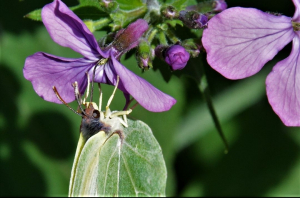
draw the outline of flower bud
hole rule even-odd
[[[172,70],[179,70],[183,69],[186,65],[190,57],[190,55],[185,49],[185,48],[179,45],[174,45],[166,49],[166,50],[164,54],[165,61],[171,66]]]
[[[163,8],[161,12],[162,12],[163,16],[164,16],[169,19],[177,18],[179,14],[177,10],[172,6],[168,6],[164,8]]]
[[[227,9],[227,5],[225,1],[226,0],[214,0],[213,5],[213,10],[219,12],[223,11],[223,10]]]
[[[151,47],[147,40],[142,39],[139,44],[137,48],[136,58],[139,66],[141,68],[144,70],[149,70],[147,69],[152,68],[152,61],[154,57],[154,51]]]
[[[208,18],[207,16],[198,12],[191,10],[192,11],[181,10],[179,14],[179,19],[188,27],[194,29],[198,29],[205,28],[207,26]]]
[[[124,53],[137,46],[141,37],[148,28],[148,24],[145,20],[141,19],[139,19],[132,23],[125,29],[120,30],[116,35],[116,37],[112,45],[118,52],[123,53]]]
[[[116,10],[118,7],[118,5],[115,1],[111,0],[101,0],[99,3],[102,8],[108,12],[112,12]]]

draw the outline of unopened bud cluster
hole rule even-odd
[[[100,46],[105,46],[114,38],[119,38],[109,45],[112,45],[118,51],[124,53],[136,47],[135,56],[139,67],[144,70],[152,69],[152,63],[155,57],[161,58],[169,65],[171,70],[179,70],[185,67],[190,57],[194,58],[198,56],[201,50],[201,38],[190,38],[182,40],[176,34],[176,29],[178,25],[183,26],[183,28],[187,28],[202,31],[200,30],[206,28],[209,20],[213,15],[226,9],[227,7],[225,0],[209,0],[187,7],[169,4],[164,4],[160,5],[158,2],[150,1],[147,3],[148,13],[143,17],[149,24],[149,29],[142,35],[136,35],[136,32],[141,32],[138,26],[127,27],[125,31],[121,28],[117,33],[109,35],[99,42]],[[100,4],[102,8],[110,12],[119,7],[114,0],[101,0]]]

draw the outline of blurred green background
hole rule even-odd
[[[284,126],[269,104],[265,92],[265,78],[275,64],[290,54],[291,43],[257,74],[246,79],[235,81],[227,80],[208,66],[205,62],[205,54],[194,60],[190,60],[188,67],[194,64],[204,64],[214,104],[230,146],[229,154],[225,155],[223,145],[196,84],[189,77],[172,75],[171,79],[166,84],[159,70],[151,70],[142,74],[133,58],[121,62],[161,90],[177,99],[177,103],[170,111],[162,113],[151,113],[138,106],[129,117],[133,119],[140,119],[149,125],[162,148],[168,171],[167,196],[300,196],[300,128]],[[64,57],[82,57],[69,49],[64,48],[53,42],[42,23],[23,18],[24,15],[35,9],[43,7],[52,0],[14,0],[8,1],[0,0],[0,103],[0,196],[67,196],[69,179],[79,133],[81,118],[62,105],[46,102],[35,93],[30,82],[24,79],[22,71],[26,57],[40,51]],[[258,1],[244,0],[227,0],[228,6],[256,7],[264,11],[278,12],[292,17],[295,9],[291,0],[262,0]],[[111,106],[111,110],[121,110],[125,102],[122,94],[119,90]],[[113,87],[104,85],[104,102],[110,97]],[[62,0],[69,6],[77,5],[77,0]],[[95,38],[99,38],[106,32],[98,32]],[[155,67],[167,67],[162,64],[158,61]],[[76,103],[71,103],[72,107],[76,108]]]

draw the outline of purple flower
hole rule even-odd
[[[117,76],[121,77],[118,88],[123,91],[128,103],[130,95],[134,97],[141,106],[150,111],[158,112],[169,110],[175,104],[176,100],[152,86],[152,85],[129,70],[119,62],[120,55],[138,44],[138,40],[148,28],[147,22],[142,19],[138,20],[119,32],[114,42],[102,51],[99,47],[96,40],[93,35],[86,26],[64,3],[59,0],[55,1],[45,6],[42,10],[42,16],[43,22],[53,40],[62,46],[70,48],[84,56],[83,58],[71,59],[56,56],[42,52],[38,52],[28,57],[27,57],[23,71],[25,78],[32,82],[33,87],[37,94],[45,100],[57,103],[61,103],[56,97],[52,89],[54,85],[62,97],[67,103],[75,100],[72,84],[77,80],[80,93],[83,94],[87,86],[87,80],[86,71],[90,76],[90,80],[95,66],[98,65],[95,74],[95,82],[115,85],[117,80]]]
[[[171,66],[172,70],[178,70],[183,69],[186,65],[190,57],[190,55],[185,49],[185,48],[179,45],[174,45],[165,50],[164,56],[165,54],[165,61]]]
[[[207,61],[213,68],[229,79],[239,79],[248,77],[255,74],[285,46],[293,40],[293,45],[291,53],[287,58],[279,62],[274,66],[272,71],[268,76],[266,80],[266,89],[269,102],[276,113],[286,126],[300,126],[300,74],[299,70],[300,60],[300,31],[300,0],[293,0],[296,10],[293,18],[285,16],[277,16],[251,8],[245,8],[237,7],[228,9],[215,16],[209,21],[208,28],[204,30],[202,41],[207,53]]]

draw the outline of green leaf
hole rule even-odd
[[[109,16],[101,7],[98,1],[99,0],[79,0],[79,5],[71,7],[70,8],[77,16],[83,20],[86,19],[96,20],[104,18]]]
[[[41,14],[41,9],[36,9],[38,10],[35,10],[25,15],[24,18],[28,18],[36,21],[42,21]]]
[[[72,7],[69,8],[77,15],[77,16],[83,20],[86,19],[96,20],[101,19],[105,17],[106,17],[110,16],[99,7],[100,6],[84,5],[80,4],[80,5]]]
[[[166,1],[166,4],[170,4],[171,5],[175,8],[180,11],[181,10],[183,10],[186,6],[186,4],[188,0],[170,0]]]
[[[171,20],[165,20],[165,23],[169,24],[171,27],[175,28],[176,25],[181,25],[179,26],[183,27],[183,22],[180,20],[175,19]]]
[[[73,166],[70,182],[69,196],[145,196],[165,196],[165,191],[167,174],[165,164],[160,146],[154,137],[151,130],[146,124],[141,121],[136,121],[128,120],[128,127],[124,129],[123,133],[124,139],[120,138],[119,134],[115,133],[108,137],[104,132],[100,132],[90,138],[85,144],[81,150],[82,143],[80,138]]]
[[[111,19],[113,19],[113,23],[109,25],[112,27],[112,31],[114,31],[125,27],[130,23],[134,21],[135,19],[142,18],[142,16],[146,13],[147,9],[146,5],[137,9],[130,11],[126,11],[120,10],[117,12],[110,14]]]
[[[108,17],[108,14],[104,12],[101,8],[99,4],[96,0],[81,0],[79,5],[71,7],[70,8],[78,17],[84,20],[85,19],[90,19],[95,20],[100,19],[106,17]],[[25,15],[24,17],[27,18],[38,21],[42,21],[41,14],[41,10],[43,9],[37,9]]]
[[[94,6],[99,8],[100,10],[100,7],[99,0],[79,0],[79,4],[82,6]]]
[[[99,30],[108,25],[111,20],[110,18],[103,18],[99,20],[84,20],[84,22],[90,31],[93,32],[97,30]]]
[[[139,18],[143,18],[147,10],[147,5],[141,0],[116,0],[119,6],[119,10],[116,12],[112,12],[110,15],[111,19],[113,19],[113,23],[109,25],[112,27],[112,31],[116,31],[117,30],[125,27],[130,23]]]
[[[119,4],[119,8],[122,10],[128,11],[135,10],[137,8],[138,8],[146,6],[143,2],[142,0],[117,0],[115,1]]]

